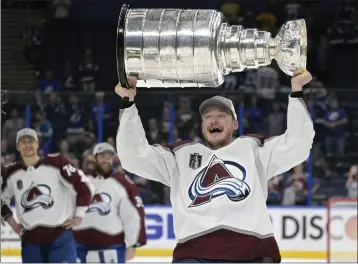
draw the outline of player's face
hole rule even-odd
[[[21,157],[26,158],[33,157],[37,155],[37,153],[39,146],[38,142],[33,138],[28,136],[25,136],[20,138],[17,144],[17,149],[20,153]]]
[[[229,113],[218,108],[211,108],[203,114],[202,119],[202,133],[207,143],[211,148],[216,149],[227,145],[231,142],[234,129],[237,130],[238,126],[237,120],[234,120],[233,116]]]
[[[97,154],[96,161],[98,165],[102,170],[104,172],[109,172],[112,168],[114,155],[115,154],[110,151],[107,151]]]

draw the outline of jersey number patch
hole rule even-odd
[[[135,206],[139,208],[144,207],[144,204],[142,198],[140,196],[136,196],[134,197],[135,205]]]
[[[66,172],[68,177],[71,177],[73,173],[77,171],[75,167],[74,167],[70,164],[68,164],[62,167],[62,169]]]

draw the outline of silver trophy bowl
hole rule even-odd
[[[129,9],[129,5],[123,5],[119,17],[117,31],[117,68],[119,80],[123,87],[129,87],[127,79],[131,75],[137,77],[137,87],[161,87],[165,88],[176,87],[216,87],[223,83],[224,76],[232,72],[240,72],[247,68],[256,68],[271,64],[272,58],[276,60],[281,70],[292,77],[295,71],[306,69],[307,38],[306,25],[304,19],[289,21],[283,25],[275,38],[271,38],[271,33],[254,29],[246,29],[241,26],[231,26],[226,23],[223,14],[215,10],[192,9],[188,10],[174,9]]]

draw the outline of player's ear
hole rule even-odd
[[[238,120],[233,120],[233,130],[237,130],[239,125]]]
[[[36,141],[36,150],[40,149],[39,148],[39,143],[40,142]]]

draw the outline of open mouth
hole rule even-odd
[[[223,130],[223,129],[216,127],[212,127],[210,128],[209,129],[209,133],[212,134],[217,134],[222,132]]]

